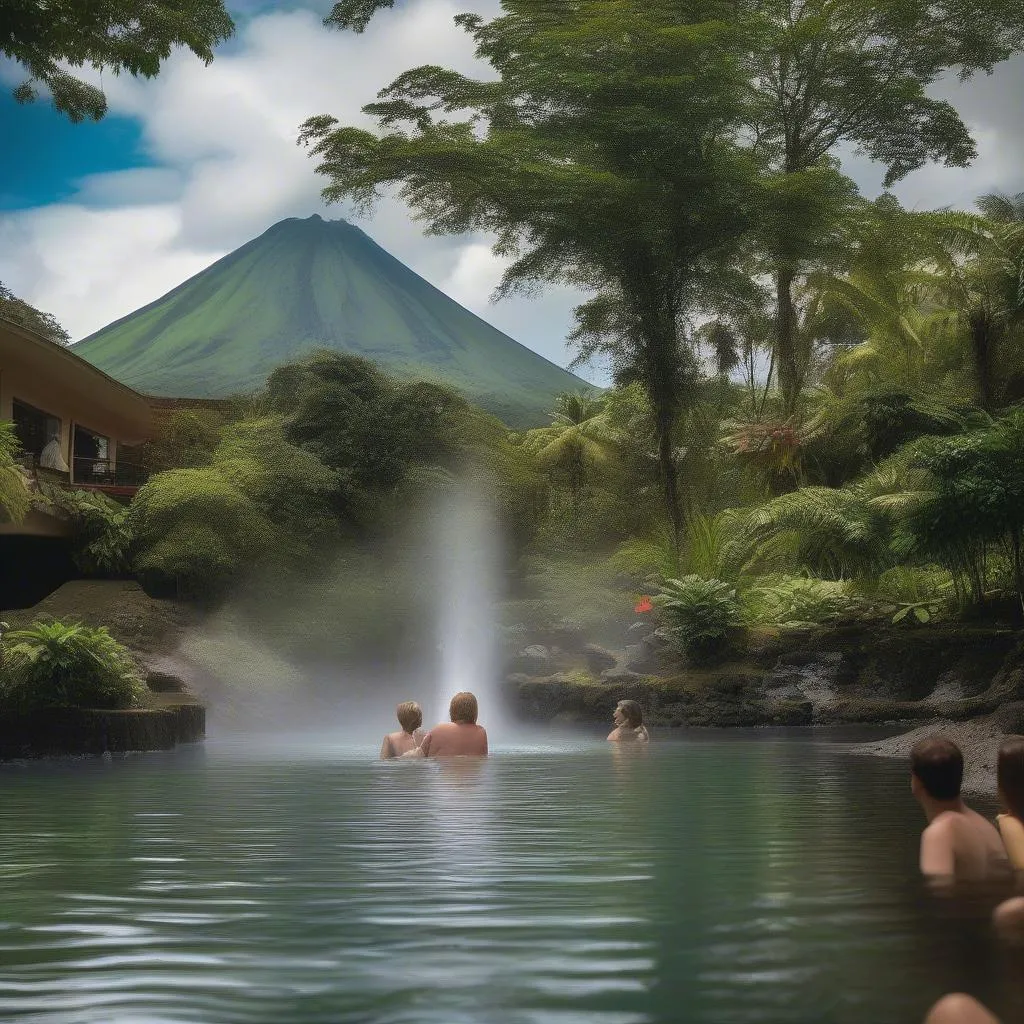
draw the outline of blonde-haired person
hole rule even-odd
[[[643,723],[643,713],[639,704],[635,700],[625,699],[618,702],[613,713],[613,722],[615,727],[606,739],[610,742],[636,742],[647,743],[651,739]]]
[[[384,736],[379,759],[385,760],[404,757],[415,753],[420,747],[423,739],[422,720],[422,710],[416,701],[406,701],[399,704],[396,709],[397,718],[402,729]]]
[[[486,730],[477,724],[478,704],[476,697],[470,692],[459,692],[451,699],[449,710],[451,722],[438,724],[424,737],[420,750],[423,757],[436,757],[468,756],[485,757],[489,754]]]

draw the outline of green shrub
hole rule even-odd
[[[130,524],[138,540],[134,568],[145,583],[162,588],[171,583],[180,596],[200,596],[216,594],[236,579],[259,558],[274,540],[271,523],[247,494],[213,467],[208,468],[172,470],[153,477],[137,494],[131,507]]]
[[[665,537],[655,538],[633,537],[621,543],[607,562],[609,569],[630,579],[635,586],[647,585],[653,580],[661,580],[674,577],[679,571],[679,559],[669,538]]]
[[[779,625],[801,622],[821,623],[838,619],[863,609],[866,603],[854,592],[852,584],[845,581],[833,581],[804,576],[765,577],[743,593],[744,616],[751,622]]]
[[[71,520],[75,527],[72,556],[77,566],[87,575],[124,575],[131,569],[131,548],[134,536],[130,523],[128,507],[99,492],[76,490],[70,491],[60,486],[48,485],[40,482],[40,491],[48,503]]]
[[[22,447],[11,422],[0,422],[0,522],[10,521],[17,523],[22,522],[30,507],[30,497],[26,478],[14,459]]]
[[[704,579],[694,574],[678,579],[668,579],[653,600],[662,611],[666,624],[658,630],[659,635],[692,659],[702,659],[718,652],[723,647],[731,629],[738,621],[740,611],[735,589],[719,579]]]
[[[54,707],[70,707],[104,709],[126,708],[144,703],[146,689],[135,663],[127,649],[112,637],[106,628],[39,620],[26,629],[8,632],[3,639],[3,673],[0,677],[0,708],[23,711]]]

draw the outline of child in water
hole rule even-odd
[[[380,754],[382,760],[399,758],[419,750],[424,734],[422,727],[422,711],[417,702],[407,701],[399,704],[396,711],[402,730],[391,733],[384,737]]]
[[[643,716],[641,707],[636,701],[625,699],[618,703],[613,713],[613,721],[616,727],[607,737],[608,742],[638,742],[647,743],[651,739],[643,723]]]

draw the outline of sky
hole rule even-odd
[[[187,51],[175,52],[154,80],[79,72],[104,88],[110,109],[103,121],[71,124],[44,100],[19,106],[9,93],[25,76],[17,64],[0,62],[0,278],[15,294],[56,316],[76,341],[155,299],[283,218],[314,215],[353,220],[383,247],[444,292],[519,341],[563,367],[574,357],[565,340],[573,325],[572,308],[586,296],[568,288],[547,288],[541,295],[489,301],[505,265],[491,253],[486,235],[429,237],[397,197],[386,197],[371,216],[357,217],[347,205],[324,205],[319,192],[327,181],[314,172],[314,160],[295,143],[300,123],[313,114],[331,113],[344,123],[375,127],[360,109],[403,70],[422,64],[439,64],[486,77],[487,69],[475,61],[469,37],[452,23],[455,15],[469,8],[487,16],[497,12],[498,0],[400,0],[394,10],[380,12],[362,36],[323,27],[330,1],[228,0],[237,29],[208,67]],[[1017,58],[968,83],[939,83],[933,91],[954,103],[974,134],[980,155],[971,169],[926,166],[893,189],[907,208],[972,207],[975,197],[989,191],[1024,192],[1024,125],[1015,99],[1024,93],[1024,58]],[[868,196],[881,191],[881,170],[849,152],[842,165]],[[577,372],[596,383],[607,383],[605,367],[593,366]]]

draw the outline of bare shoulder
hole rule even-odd
[[[944,811],[935,817],[923,830],[922,836],[937,838],[952,837],[957,825],[958,815],[951,811]]]
[[[975,827],[988,834],[997,838],[999,837],[999,831],[994,823],[984,816],[970,808],[968,812],[971,822]]]

